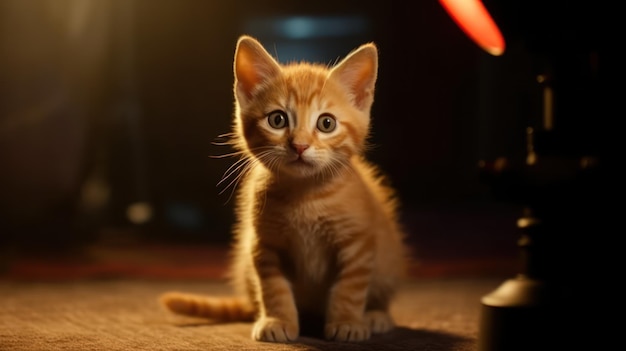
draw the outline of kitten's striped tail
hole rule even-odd
[[[189,316],[207,318],[226,322],[243,321],[252,321],[255,316],[255,311],[251,304],[245,299],[241,297],[212,297],[187,293],[173,292],[169,292],[162,295],[160,298],[161,303],[169,310],[174,313]]]

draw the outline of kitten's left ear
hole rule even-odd
[[[241,101],[250,99],[254,94],[258,86],[271,79],[280,73],[280,66],[256,39],[246,35],[243,35],[238,39],[234,62],[235,86],[235,94]]]
[[[352,52],[331,70],[330,74],[330,78],[336,80],[349,90],[354,105],[362,111],[368,112],[373,101],[375,82],[376,82],[378,65],[378,54],[376,46],[372,42],[361,46]]]

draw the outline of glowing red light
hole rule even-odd
[[[499,29],[480,0],[439,0],[443,7],[462,30],[478,45],[487,52],[495,56],[501,55],[505,49],[505,42]]]

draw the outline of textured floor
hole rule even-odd
[[[216,324],[206,320],[175,316],[164,310],[156,303],[159,293],[171,290],[179,290],[211,294],[229,294],[229,287],[219,280],[204,281],[123,279],[103,280],[67,280],[60,282],[0,282],[0,350],[28,351],[53,350],[321,350],[447,350],[471,351],[476,349],[481,296],[491,291],[500,283],[500,279],[425,278],[412,280],[404,285],[391,311],[399,327],[387,334],[373,336],[371,340],[360,343],[346,343],[326,342],[314,336],[303,336],[291,344],[274,344],[253,342],[250,337],[251,323]]]

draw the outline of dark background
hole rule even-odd
[[[388,174],[403,203],[403,218],[412,240],[445,248],[442,255],[454,255],[466,249],[481,253],[514,252],[518,232],[514,225],[523,207],[517,202],[495,197],[490,186],[481,180],[478,162],[502,156],[521,161],[525,152],[525,127],[534,124],[541,114],[540,92],[526,46],[514,36],[507,40],[505,55],[496,58],[484,52],[459,29],[437,1],[243,1],[157,0],[45,1],[0,0],[0,244],[12,251],[38,247],[53,249],[114,242],[227,243],[233,218],[229,191],[216,186],[233,159],[211,159],[230,150],[212,144],[220,134],[229,132],[233,107],[232,84],[232,62],[237,36],[247,34],[259,37],[271,53],[285,53],[289,44],[254,25],[254,21],[293,16],[344,16],[360,18],[368,24],[364,31],[341,38],[321,37],[315,41],[297,40],[295,44],[322,49],[328,61],[344,56],[363,42],[374,41],[380,50],[379,78],[374,106],[371,159]],[[153,214],[147,223],[138,224],[128,220],[127,208],[136,202],[149,205]]]

